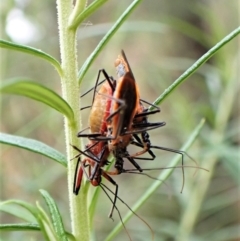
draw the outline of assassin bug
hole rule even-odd
[[[77,155],[78,159],[78,164],[75,171],[75,176],[74,181],[73,192],[77,195],[79,191],[81,184],[83,173],[85,171],[85,167],[88,166],[89,170],[88,175],[86,172],[86,175],[93,186],[100,186],[102,176],[110,182],[116,187],[115,192],[115,197],[113,206],[111,212],[112,214],[116,199],[118,190],[118,186],[116,182],[101,168],[108,164],[107,159],[109,155],[109,151],[108,147],[107,142],[101,142],[90,140],[90,143],[86,147],[87,154],[85,153],[86,158],[82,161],[80,161],[80,155]],[[97,132],[103,133],[106,129],[106,124],[105,119],[109,112],[111,101],[106,98],[98,98],[102,95],[96,95],[94,98],[92,107],[89,119],[90,126],[90,130],[92,133]],[[108,88],[106,85],[102,85],[101,90],[100,88],[99,93],[103,94],[112,95],[112,88]],[[74,146],[73,148],[82,154],[81,150]],[[94,156],[98,158],[97,161],[93,161]],[[81,162],[80,169],[78,167]]]
[[[109,217],[112,217],[113,210],[116,209],[121,220],[120,213],[116,206],[116,200],[118,199],[122,202],[138,217],[148,226],[153,234],[151,227],[141,218],[134,212],[132,211],[130,207],[117,196],[118,192],[118,186],[116,182],[109,176],[107,171],[106,171],[101,168],[108,164],[107,158],[109,155],[109,151],[108,147],[107,142],[90,140],[90,143],[85,147],[87,148],[84,152],[79,149],[75,146],[72,147],[80,153],[76,156],[78,160],[76,168],[73,188],[73,192],[77,195],[81,186],[82,177],[84,172],[93,186],[100,186],[109,198],[113,204],[110,212]],[[106,116],[109,111],[110,106],[108,98],[99,98],[101,95],[94,96],[92,108],[90,113],[89,120],[90,128],[91,132],[99,132],[103,133],[106,128],[106,121],[105,123]],[[107,189],[110,191],[102,182],[102,177],[103,177],[113,184],[116,188],[115,187],[115,192],[111,192],[114,194],[114,201],[110,198],[105,189]],[[114,82],[109,89],[108,85],[102,85],[99,91],[99,94],[112,94],[111,92],[114,87]],[[82,154],[87,157],[82,161],[80,159],[80,155]],[[130,239],[131,239],[122,221],[121,219],[122,223]],[[88,174],[85,170],[85,167],[88,167]],[[96,117],[98,118],[92,118],[93,116]]]
[[[111,114],[106,118],[107,126],[107,133],[95,133],[88,135],[78,132],[78,137],[87,137],[92,140],[99,141],[108,141],[109,151],[112,152],[116,159],[115,164],[116,171],[111,173],[111,175],[120,174],[123,170],[123,158],[127,158],[133,165],[136,168],[141,172],[141,168],[135,161],[133,157],[140,155],[148,151],[153,158],[155,157],[149,147],[150,143],[147,132],[146,131],[160,127],[165,125],[165,122],[151,123],[147,122],[147,115],[156,113],[160,111],[159,109],[152,111],[148,111],[144,108],[139,96],[139,91],[129,64],[124,52],[122,50],[122,55],[118,57],[115,63],[119,77],[117,81],[115,81],[107,75],[106,70],[100,70],[99,74],[102,71],[109,84],[114,81],[116,87],[113,92],[113,96],[104,96],[111,99]],[[128,155],[127,146],[131,143],[145,149],[141,152],[132,155]],[[136,133],[142,133],[142,141],[137,137]],[[99,73],[96,86],[98,85]]]
[[[89,118],[89,122],[91,134],[83,135],[89,137],[91,143],[87,145],[87,149],[84,151],[87,158],[81,162],[80,170],[77,166],[75,174],[74,185],[73,191],[76,195],[79,191],[80,187],[83,173],[85,170],[85,166],[89,166],[89,171],[88,175],[86,174],[92,185],[97,186],[101,183],[101,177],[103,176],[113,184],[116,188],[115,193],[115,197],[113,202],[113,206],[110,213],[111,218],[112,214],[116,200],[118,190],[118,186],[114,180],[107,174],[116,174],[112,172],[107,172],[101,169],[105,165],[108,163],[106,158],[108,157],[109,153],[109,144],[107,147],[106,142],[108,140],[100,140],[100,141],[96,138],[99,134],[104,136],[104,130],[106,134],[107,129],[107,125],[106,118],[109,114],[110,108],[110,101],[112,104],[113,100],[110,98],[116,90],[116,81],[111,78],[107,74],[104,70],[100,70],[98,74],[96,85],[98,84],[99,77],[102,71],[108,82],[104,83],[98,92],[93,97],[93,103],[91,111]],[[127,152],[124,150],[124,156],[120,156],[120,163],[123,163],[122,157],[126,157],[139,170],[141,170],[138,164],[134,160],[133,158],[129,156]],[[118,162],[117,160],[115,166],[119,173],[123,171],[123,167],[118,167],[119,160]],[[77,150],[82,154],[81,150],[77,149],[77,147],[73,147]],[[123,150],[121,146],[117,149]],[[129,133],[128,138],[132,136]],[[114,155],[118,158],[119,158],[119,155]],[[139,97],[136,101],[139,102]],[[136,89],[135,85],[132,86]],[[129,83],[125,81],[127,85]],[[120,98],[118,101],[121,102]],[[127,143],[129,144],[130,139]]]
[[[106,89],[111,89],[110,92],[98,90],[94,92],[93,100],[97,102],[105,102],[107,98],[111,106],[111,110],[107,103],[105,108],[95,108],[93,103],[92,109],[95,114],[90,114],[90,126],[91,134],[86,134],[78,133],[78,137],[87,137],[91,140],[84,152],[76,148],[80,153],[78,163],[82,166],[76,168],[75,182],[74,189],[76,194],[79,190],[82,176],[85,171],[85,167],[89,166],[89,173],[85,174],[94,186],[101,185],[101,177],[104,177],[115,185],[114,180],[108,175],[114,175],[122,173],[136,173],[135,171],[161,170],[166,168],[141,169],[134,159],[147,159],[139,157],[147,151],[152,156],[151,161],[156,157],[150,149],[155,148],[175,152],[183,156],[184,152],[167,148],[155,146],[151,145],[147,131],[153,129],[164,126],[166,122],[149,123],[147,119],[148,115],[156,113],[160,111],[159,109],[150,111],[143,106],[144,101],[140,99],[138,90],[136,84],[133,84],[135,80],[123,51],[121,56],[118,58],[115,64],[118,71],[118,75],[119,79],[116,81],[112,78],[108,76],[105,70],[100,70],[96,84],[97,87],[100,74],[103,73],[107,81]],[[109,152],[113,152],[116,159],[115,165],[116,171],[110,172],[101,169],[108,163],[107,159]],[[131,143],[144,149],[130,156],[126,148]],[[123,158],[128,158],[137,169],[123,169]],[[114,194],[116,198],[112,201],[113,205],[109,216],[111,217],[117,198],[118,187],[117,185]],[[125,103],[131,98],[136,99],[130,106]],[[87,158],[80,162],[80,154],[87,156]],[[127,88],[131,89],[127,94],[123,91]],[[141,133],[141,138],[137,136]],[[132,93],[133,91],[134,95],[128,95]]]
[[[115,62],[115,65],[119,79],[116,81],[111,77],[108,76],[105,70],[100,70],[97,79],[95,89],[98,84],[99,77],[101,72],[103,73],[107,81],[113,92],[113,96],[109,96],[101,93],[98,94],[103,96],[98,98],[108,97],[111,101],[111,114],[106,119],[108,132],[104,134],[101,132],[89,134],[82,134],[82,131],[78,133],[78,137],[87,137],[91,140],[100,141],[108,141],[109,151],[114,153],[115,160],[115,171],[111,172],[107,172],[111,175],[115,175],[128,171],[123,169],[123,158],[127,158],[139,172],[143,171],[136,161],[133,159],[150,160],[154,160],[155,156],[151,149],[158,149],[176,153],[182,155],[182,162],[183,182],[182,191],[184,186],[184,179],[183,158],[184,154],[191,158],[188,154],[182,151],[164,147],[151,145],[149,137],[148,130],[154,129],[165,125],[165,122],[149,123],[147,119],[148,115],[160,112],[160,110],[157,106],[153,105],[152,106],[157,109],[150,111],[146,108],[145,108],[142,102],[149,103],[140,99],[137,85],[128,61],[124,52],[122,52]],[[132,144],[142,148],[142,151],[129,155],[127,148],[128,144]],[[150,153],[151,158],[142,157],[138,157],[146,152]],[[141,133],[141,138],[137,135]]]
[[[113,205],[110,214],[111,218],[116,201],[118,190],[118,186],[116,182],[107,174],[110,174],[101,168],[108,164],[107,158],[109,155],[109,149],[106,141],[98,141],[94,139],[90,139],[90,143],[86,147],[87,149],[83,152],[75,146],[72,148],[76,149],[80,154],[75,157],[78,157],[78,164],[76,168],[74,181],[73,192],[77,195],[79,191],[81,184],[83,173],[85,171],[85,167],[88,166],[89,170],[88,174],[85,173],[89,180],[93,186],[98,186],[101,184],[101,180],[102,176],[114,185],[115,189]],[[93,96],[93,102],[91,111],[89,117],[90,133],[88,137],[93,135],[106,132],[107,128],[106,122],[106,118],[109,114],[111,99],[103,97],[103,95],[111,96],[115,87],[115,81],[109,78],[109,82],[104,83],[101,87],[97,94]],[[80,155],[84,154],[87,158],[80,162]],[[104,75],[108,77],[107,74],[103,71]],[[101,73],[99,70],[98,79]],[[81,164],[79,168],[79,163]]]

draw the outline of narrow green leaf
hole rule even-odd
[[[42,231],[45,236],[45,239],[48,240],[46,233],[43,231],[45,231],[43,227],[44,227],[44,225],[42,221],[42,219],[39,214],[40,214],[38,208],[37,208],[30,204],[26,202],[18,200],[7,200],[9,201],[2,202],[0,205],[4,205],[13,204],[18,205],[24,208],[30,212],[36,219],[38,223],[41,228]],[[50,239],[49,241],[51,241]]]
[[[87,6],[88,2],[88,0],[76,0],[74,6],[73,10],[69,18],[68,25],[71,26],[71,24],[79,14],[81,14]]]
[[[57,206],[55,202],[49,194],[44,190],[40,190],[40,192],[44,198],[48,206],[51,216],[54,228],[57,235],[60,240],[66,241],[68,240],[67,238],[61,216]]]
[[[165,33],[169,28],[166,24],[162,24],[158,22],[150,21],[128,21],[127,24],[121,26],[121,27],[118,31],[118,33],[126,32],[130,33],[137,32],[148,32],[146,33],[151,32],[159,34]],[[107,32],[111,27],[113,23],[109,22],[110,23],[105,23],[95,24],[89,28],[83,28],[78,30],[78,40],[96,37],[97,36],[101,36],[106,34]]]
[[[65,167],[67,167],[67,162],[65,156],[56,150],[49,146],[39,141],[33,140],[35,139],[26,138],[18,136],[10,135],[11,134],[0,133],[0,143],[6,144],[19,147],[25,149],[29,150],[33,152],[41,154],[52,159],[57,162],[61,164]]]
[[[16,204],[24,208],[30,212],[36,219],[44,236],[45,236],[45,240],[54,241],[58,241],[57,237],[55,233],[52,225],[47,215],[38,203],[37,204],[37,208],[30,204],[26,202],[19,200],[10,200],[0,203],[0,205]]]
[[[210,58],[215,54],[225,45],[238,35],[240,32],[240,27],[237,28],[225,37],[213,47],[205,54],[200,58],[189,68],[170,86],[166,89],[165,90],[162,95],[159,96],[154,102],[155,106],[159,104],[169,95],[185,80],[191,75],[200,67]]]
[[[56,233],[55,232],[52,224],[48,216],[44,210],[43,209],[37,201],[36,206],[37,204],[38,213],[38,217],[39,223],[41,227],[41,231],[42,231],[46,239],[50,241],[59,241],[59,240]]]
[[[38,224],[34,223],[21,223],[17,224],[16,223],[12,224],[0,224],[0,230],[3,231],[40,231],[40,226]]]
[[[77,28],[84,20],[85,19],[92,14],[97,10],[101,7],[100,6],[104,4],[104,3],[109,0],[96,0],[93,2],[88,6],[84,9],[85,10],[81,12],[73,11],[72,17],[71,15],[70,18],[70,24],[69,28],[77,29]]]
[[[107,33],[99,43],[98,45],[92,53],[85,62],[81,68],[78,75],[79,84],[80,84],[87,71],[104,46],[108,43],[120,26],[124,23],[126,19],[132,12],[135,8],[141,1],[142,0],[134,0],[129,6],[120,17],[113,26]]]
[[[13,224],[0,224],[0,230],[3,231],[41,231],[39,224],[35,223],[15,223]],[[67,232],[66,233],[68,238],[70,238],[67,240],[71,240],[76,241],[74,237],[71,233]]]
[[[19,200],[15,199],[11,199],[11,200],[4,201],[0,203],[0,206],[5,205],[13,204],[18,205],[26,209],[34,216],[36,216],[37,212],[36,206],[35,208],[33,205],[32,205],[26,202]]]
[[[35,220],[34,216],[25,209],[22,209],[21,207],[14,205],[0,205],[0,211],[2,211],[6,213],[10,214],[25,221],[29,223],[33,223]]]
[[[48,54],[42,51],[28,46],[16,44],[8,41],[2,40],[0,40],[0,47],[2,48],[11,49],[9,50],[14,50],[22,52],[33,55],[37,57],[39,57],[49,62],[55,67],[61,77],[62,75],[62,69],[60,63],[54,58]]]
[[[158,180],[153,182],[153,183],[140,198],[133,206],[132,209],[135,212],[143,205],[156,189],[160,187],[162,184],[170,175],[174,170],[174,168],[170,168],[170,169],[163,170],[159,176],[157,178]],[[204,124],[205,120],[201,120],[200,124],[196,127],[192,133],[187,141],[181,149],[182,151],[186,151],[192,144],[197,137]],[[106,241],[112,240],[121,229],[122,227],[122,223],[119,223],[111,232],[107,237],[105,240]],[[181,158],[179,154],[170,162],[169,167],[172,167],[177,166],[178,163]],[[123,219],[123,223],[125,223],[131,218],[133,214],[132,212],[128,212],[124,218]],[[158,181],[160,180],[164,181],[162,182]]]
[[[46,104],[47,105],[55,109],[66,116],[69,120],[69,121],[73,121],[74,117],[73,111],[72,110],[68,103],[60,96],[56,93],[50,89],[44,86],[32,81],[23,79],[14,79],[10,80],[7,80],[2,84],[0,88],[0,92],[9,94],[13,94],[22,95],[28,97]]]

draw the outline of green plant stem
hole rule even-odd
[[[61,60],[63,72],[63,78],[61,79],[62,87],[62,91],[63,97],[69,104],[72,108],[75,113],[79,113],[79,88],[77,80],[77,60],[76,37],[76,30],[72,29],[69,29],[68,24],[69,17],[71,14],[73,7],[70,0],[57,0],[58,19],[60,44]],[[68,163],[68,184],[69,200],[71,221],[72,231],[76,239],[76,240],[87,241],[89,240],[90,234],[89,221],[87,205],[87,195],[84,195],[86,190],[84,190],[84,186],[82,185],[81,191],[78,196],[73,195],[72,186],[73,181],[74,177],[75,167],[75,160],[70,162],[70,159],[76,155],[70,145],[71,144],[76,145],[80,144],[76,136],[76,132],[80,130],[80,115],[75,114],[75,121],[70,123],[65,117],[65,125],[66,147]]]
[[[212,176],[214,172],[215,167],[218,161],[218,153],[212,153],[212,155],[207,157],[201,164],[204,168],[209,169],[209,175],[206,175],[206,173],[202,172],[199,173],[199,180],[201,180],[201,185],[196,185],[193,189],[185,210],[181,219],[179,227],[179,233],[177,236],[177,240],[182,241],[186,241],[191,240],[191,235],[199,214],[205,196],[211,181]],[[237,78],[228,78],[227,85],[219,98],[219,106],[216,115],[214,126],[214,132],[209,137],[214,147],[220,145],[223,140],[225,131],[229,120],[236,92]]]
[[[70,16],[69,15],[69,20],[68,22],[71,26],[71,22],[77,19],[77,16],[81,14],[84,9],[87,5],[88,0],[77,0],[75,3],[74,9],[73,10]],[[76,30],[79,25],[76,25],[75,28]]]

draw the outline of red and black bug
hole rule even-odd
[[[81,186],[82,177],[84,172],[89,180],[93,186],[100,186],[102,177],[103,177],[113,184],[115,188],[113,204],[110,214],[110,218],[113,212],[117,197],[118,191],[118,186],[116,182],[109,176],[109,172],[102,169],[108,162],[109,150],[107,141],[103,140],[99,141],[92,138],[87,145],[85,150],[81,151],[80,149],[75,146],[72,147],[80,153],[76,156],[78,159],[78,163],[76,168],[74,181],[73,192],[77,195]],[[107,98],[112,95],[115,88],[115,82],[112,78],[108,77],[104,70],[100,71],[99,70],[98,79],[102,71],[109,83],[106,82],[102,85],[98,92],[94,93],[93,102],[89,118],[90,133],[84,136],[93,137],[97,134],[97,137],[100,133],[102,135],[106,134],[107,130],[107,126],[106,119],[110,112],[111,99]],[[80,157],[81,153],[87,157],[80,162]],[[87,174],[84,167],[88,167],[88,172]],[[96,81],[96,86],[98,83]]]
[[[150,145],[149,137],[146,131],[160,127],[165,125],[165,122],[149,123],[146,116],[160,111],[159,109],[152,111],[148,111],[148,109],[144,109],[143,105],[140,99],[138,87],[124,52],[122,50],[122,55],[119,56],[115,62],[115,66],[119,77],[117,82],[110,78],[104,70],[101,70],[109,84],[113,82],[116,87],[113,92],[113,96],[108,96],[111,101],[111,114],[106,118],[107,124],[107,133],[93,133],[89,135],[78,133],[78,137],[87,137],[92,140],[99,141],[108,141],[109,151],[112,152],[115,158],[115,171],[110,173],[112,175],[120,174],[123,170],[123,158],[127,158],[133,165],[137,169],[141,172],[141,168],[133,157],[148,152],[152,157],[153,160],[155,157],[149,147]],[[145,149],[140,153],[129,155],[127,148],[128,144],[134,144]],[[141,133],[142,140],[137,137],[137,133]],[[98,83],[98,78],[96,84]]]
[[[114,180],[108,175],[109,173],[105,171],[101,168],[108,163],[107,158],[109,154],[109,147],[107,144],[107,140],[97,140],[96,136],[103,135],[107,133],[107,126],[106,117],[109,116],[110,108],[110,104],[113,99],[110,98],[115,90],[116,83],[113,79],[108,76],[104,70],[100,70],[98,76],[96,84],[97,86],[100,74],[103,73],[107,80],[101,87],[99,91],[94,94],[92,108],[89,117],[90,134],[81,135],[90,138],[90,142],[87,146],[87,149],[83,152],[75,146],[74,148],[87,157],[81,162],[81,166],[77,168],[75,174],[74,189],[74,193],[77,194],[79,190],[81,184],[82,176],[86,166],[90,167],[87,176],[92,185],[96,186],[100,185],[102,176],[111,182],[116,187],[112,210],[111,209],[110,215],[111,217],[116,201],[118,189],[118,186]]]
[[[107,173],[111,175],[116,175],[122,173],[133,172],[134,169],[126,170],[123,166],[124,162],[123,158],[128,159],[138,171],[142,172],[143,170],[135,160],[137,159],[146,160],[154,160],[156,156],[154,154],[151,149],[158,149],[176,153],[181,155],[182,157],[183,187],[184,185],[183,155],[189,155],[182,151],[160,146],[151,145],[149,135],[147,131],[164,126],[166,122],[149,123],[147,116],[161,111],[158,107],[140,99],[139,92],[135,79],[125,54],[122,50],[122,52],[115,62],[115,66],[119,77],[117,81],[110,77],[108,75],[105,70],[100,70],[98,76],[95,87],[98,85],[100,74],[103,73],[107,81],[104,83],[106,88],[111,88],[112,94],[108,95],[97,91],[98,98],[103,99],[108,98],[111,103],[110,115],[106,118],[107,132],[96,132],[89,134],[82,134],[82,131],[78,133],[78,137],[87,137],[91,140],[103,142],[109,141],[108,142],[109,151],[112,152],[115,158],[115,171],[109,172]],[[135,154],[129,154],[127,150],[128,144],[133,144],[143,149]],[[143,103],[151,104],[150,105],[157,109],[151,110],[144,107]],[[96,115],[98,111],[105,117],[109,111],[101,112],[103,111],[97,108]],[[138,157],[146,152],[149,153],[151,157]]]
[[[78,194],[81,184],[82,177],[84,172],[93,186],[101,186],[113,204],[109,216],[112,217],[114,208],[117,210],[121,220],[121,216],[116,206],[117,199],[121,199],[117,196],[118,192],[118,184],[112,179],[111,175],[116,175],[122,173],[137,173],[152,177],[142,172],[152,170],[161,170],[167,168],[148,168],[142,169],[135,160],[137,159],[148,160],[154,160],[155,156],[151,149],[158,149],[177,153],[182,156],[182,164],[181,168],[184,168],[183,163],[183,157],[185,152],[164,147],[151,145],[148,131],[165,125],[165,122],[160,122],[152,123],[148,122],[148,116],[155,113],[160,112],[159,107],[149,104],[157,109],[151,111],[145,107],[143,103],[150,104],[142,100],[132,72],[124,52],[120,55],[115,63],[119,79],[115,80],[107,74],[105,70],[100,70],[98,76],[94,90],[93,103],[91,113],[89,118],[90,134],[83,134],[82,131],[78,133],[78,137],[88,137],[90,140],[84,151],[74,147],[80,154],[78,156],[78,163],[76,168],[74,184],[74,193]],[[114,199],[112,200],[106,192],[103,187],[108,188],[102,182],[102,176],[109,181],[115,186]],[[115,158],[115,171],[106,171],[102,168],[108,164],[108,158],[111,151]],[[143,149],[133,154],[129,154],[127,148],[131,143]],[[128,159],[136,169],[124,169],[123,164],[123,158]],[[96,89],[101,74],[102,72],[106,79],[101,88],[97,92]],[[151,158],[138,157],[147,152],[150,154]],[[79,160],[81,155],[87,156],[83,161]],[[88,166],[88,173],[84,170]]]
[[[102,141],[90,140],[89,144],[87,144],[86,148],[83,152],[75,146],[72,147],[80,153],[76,156],[78,160],[76,168],[73,188],[73,192],[77,195],[81,186],[82,177],[84,173],[93,186],[100,186],[109,198],[112,203],[112,207],[110,212],[109,217],[112,217],[113,211],[115,208],[118,213],[122,223],[130,239],[131,239],[122,221],[120,213],[116,205],[116,200],[118,199],[126,205],[130,211],[131,211],[147,225],[150,229],[152,233],[151,227],[130,208],[123,200],[118,197],[118,184],[110,177],[108,172],[102,169],[106,165],[108,164],[108,160],[109,152],[108,145],[106,141]],[[100,89],[94,97],[92,107],[89,118],[90,131],[94,134],[94,132],[100,133],[104,133],[107,129],[106,124],[106,116],[109,115],[109,110],[110,106],[109,102],[109,98],[103,98],[104,95],[112,95],[112,91],[114,88],[114,81],[109,85],[103,84]],[[113,192],[106,186],[102,183],[102,176],[115,186],[115,192]],[[115,195],[113,201],[108,194],[105,189],[107,189]],[[81,162],[80,157],[82,154],[86,157]],[[84,169],[88,167],[88,172]]]
[[[80,157],[78,154],[78,164],[75,173],[74,184],[73,190],[75,194],[78,194],[81,184],[83,173],[85,171],[85,167],[88,167],[88,174],[86,173],[88,179],[92,185],[97,186],[101,184],[101,180],[102,176],[112,183],[116,187],[113,204],[110,214],[111,218],[116,201],[118,190],[118,186],[114,180],[109,176],[109,174],[113,175],[113,172],[107,172],[102,169],[108,163],[107,158],[109,154],[109,145],[107,145],[107,140],[102,139],[98,141],[97,136],[107,134],[107,124],[106,119],[110,112],[110,105],[113,101],[112,97],[116,90],[116,81],[111,78],[107,74],[104,70],[100,70],[98,76],[96,84],[97,86],[100,74],[103,73],[107,81],[101,87],[99,91],[94,94],[92,107],[89,118],[90,134],[83,134],[90,139],[90,143],[86,147],[87,149],[83,152],[76,147],[74,147],[80,154],[84,154],[87,158],[80,162]],[[129,157],[129,154],[124,155],[134,164],[136,168],[140,169],[137,163],[135,165],[133,158]],[[113,99],[121,102],[121,99]],[[122,166],[119,170],[123,169]],[[123,161],[120,162],[123,163]]]
[[[89,144],[87,144],[85,152],[83,152],[77,147],[73,146],[80,154],[76,156],[78,159],[78,163],[76,168],[74,181],[73,192],[77,195],[81,186],[82,176],[85,171],[85,167],[88,167],[88,173],[85,173],[88,179],[93,186],[99,186],[101,182],[101,178],[104,177],[115,186],[115,199],[116,199],[118,190],[118,184],[101,168],[108,164],[109,149],[106,141],[101,142],[94,140],[90,140]],[[90,129],[91,133],[104,133],[106,130],[106,116],[108,116],[111,102],[108,98],[102,98],[103,95],[112,95],[113,91],[112,83],[107,85],[103,84],[99,90],[99,94],[95,95],[89,117],[89,121]],[[82,161],[80,159],[80,155],[83,154],[87,157]],[[111,212],[112,214],[116,200],[114,200],[114,203]],[[81,164],[79,167],[79,163]]]

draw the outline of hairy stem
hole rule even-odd
[[[57,0],[58,19],[60,44],[61,61],[63,72],[63,76],[61,80],[62,88],[62,93],[64,98],[69,104],[72,108],[75,114],[75,120],[73,123],[69,123],[65,117],[65,127],[66,147],[67,157],[69,161],[68,164],[68,184],[69,200],[71,221],[72,231],[76,239],[76,240],[87,241],[89,240],[90,233],[88,212],[87,205],[87,195],[84,191],[84,187],[83,185],[81,191],[78,196],[74,196],[72,189],[73,181],[74,177],[75,165],[76,160],[70,161],[70,160],[75,154],[73,148],[71,148],[70,144],[79,145],[79,141],[76,137],[76,133],[80,130],[79,99],[79,88],[77,80],[77,62],[76,33],[76,29],[72,29],[68,28],[69,16],[72,14],[73,6],[69,0]]]

